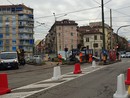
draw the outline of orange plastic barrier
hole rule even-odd
[[[1,75],[0,73],[0,95],[7,94],[5,93],[10,93],[11,91],[12,90],[8,88],[8,84],[7,75],[6,73],[2,73]]]
[[[76,63],[74,68],[74,72],[72,73],[77,74],[78,74],[82,72],[80,67],[80,63]]]

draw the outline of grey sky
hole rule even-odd
[[[68,19],[74,20],[80,25],[78,26],[87,25],[91,22],[101,21],[101,8],[99,7],[101,3],[101,0],[0,0],[1,4],[3,5],[12,4],[10,3],[17,4],[24,3],[25,5],[34,9],[35,26],[37,26],[34,31],[35,31],[34,37],[36,41],[38,39],[43,39],[48,32],[49,28],[51,27],[55,20],[53,13],[55,13],[57,18],[56,18],[57,20]],[[115,33],[118,27],[125,25],[130,25],[130,12],[129,14],[130,8],[130,0],[104,0],[105,19],[105,23],[110,24],[110,9],[112,9],[113,22],[113,26]],[[130,39],[130,27],[126,27],[119,30],[119,35],[123,36],[129,39]],[[37,22],[45,23],[45,25],[39,26],[38,25],[40,24]],[[74,11],[82,10],[85,9],[87,10],[76,12]],[[60,13],[67,13],[67,14],[68,15],[64,16],[66,14],[62,14]],[[69,13],[67,12],[75,12],[73,13]],[[57,15],[59,14],[61,14],[61,15]],[[11,3],[8,2],[10,1]]]

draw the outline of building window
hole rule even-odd
[[[73,45],[71,45],[71,49],[73,49]]]
[[[86,42],[89,42],[89,38],[86,38]]]
[[[1,24],[3,20],[3,16],[1,15],[0,15],[0,20]]]
[[[3,41],[0,41],[0,46],[4,45],[3,44]]]
[[[9,8],[7,8],[8,13],[11,9]]]
[[[0,33],[2,33],[2,28],[0,28]]]
[[[9,40],[6,40],[6,44],[9,45]]]
[[[16,40],[12,40],[12,44],[15,45],[16,45]]]
[[[73,33],[71,31],[71,36],[73,36]]]
[[[98,43],[94,43],[93,46],[95,48],[99,47],[98,46]]]
[[[94,35],[94,40],[97,40],[97,35]]]
[[[60,32],[59,35],[60,37]]]
[[[12,16],[12,20],[16,20],[16,16]]]
[[[6,33],[9,33],[9,27],[6,27]]]
[[[9,16],[4,17],[7,19],[5,19],[7,23],[8,21],[9,23]]]
[[[0,51],[3,51],[3,47],[0,47]]]
[[[15,34],[16,34],[16,28],[12,28],[12,33]]]
[[[13,46],[12,49],[12,51],[16,51],[16,46]]]
[[[10,35],[8,33],[7,32],[6,37],[8,40]]]
[[[101,40],[103,40],[103,36],[101,34],[100,39]]]
[[[59,27],[59,30],[61,30],[61,27]]]
[[[61,46],[59,46],[59,50],[61,51]]]
[[[0,23],[0,27],[4,26],[3,25],[3,23]]]
[[[10,51],[9,46],[6,46],[6,51]]]
[[[16,39],[16,34],[12,34],[12,39]]]
[[[0,34],[0,38],[3,38],[3,34]]]
[[[86,46],[87,49],[89,49],[89,46]]]

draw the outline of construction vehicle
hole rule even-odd
[[[24,49],[17,49],[18,59],[18,60],[20,64],[21,65],[25,65],[25,59],[24,52],[25,54]]]

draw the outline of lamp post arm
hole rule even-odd
[[[118,43],[118,32],[121,28],[130,26],[130,25],[123,25],[125,26],[120,26],[117,30],[116,35],[117,33],[117,45]]]

